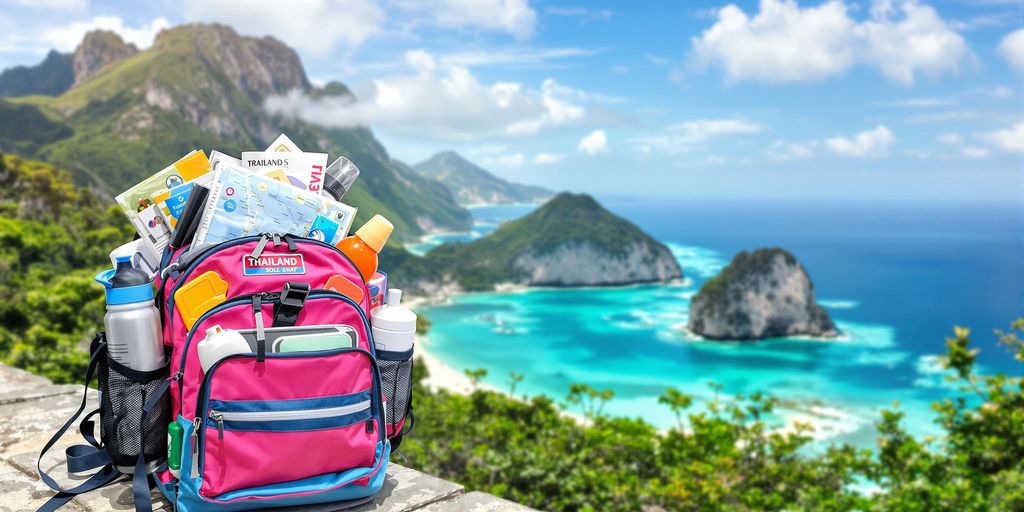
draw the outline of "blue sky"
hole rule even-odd
[[[845,200],[1019,200],[1022,194],[1024,39],[1020,1],[930,2],[919,1],[595,2],[504,0],[304,0],[287,3],[258,0],[112,3],[98,0],[2,0],[0,12],[0,67],[38,62],[51,46],[69,52],[89,27],[112,28],[144,48],[162,27],[190,21],[221,21],[248,35],[274,35],[298,50],[314,83],[340,79],[356,91],[359,102],[318,101],[297,93],[269,100],[266,109],[336,126],[369,125],[395,157],[412,164],[441,149],[453,149],[506,178],[558,188],[603,194]]]

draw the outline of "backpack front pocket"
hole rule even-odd
[[[383,441],[380,425],[381,408],[375,367],[368,353],[356,348],[328,353],[269,354],[265,362],[259,364],[252,355],[232,356],[216,364],[207,377],[198,416],[198,470],[202,477],[200,494],[211,498],[234,490],[292,481],[318,475],[374,466],[378,443]],[[294,383],[317,379],[317,386],[298,386]]]

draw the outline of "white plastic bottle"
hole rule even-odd
[[[413,348],[416,328],[416,314],[411,310],[401,305],[402,289],[389,289],[387,293],[387,299],[385,304],[374,311],[371,320],[371,327],[375,348],[379,351],[405,352]]]
[[[203,372],[207,373],[212,366],[219,360],[231,355],[241,353],[248,353],[252,351],[249,345],[241,334],[232,329],[224,329],[218,324],[206,329],[206,337],[199,344],[197,350]]]

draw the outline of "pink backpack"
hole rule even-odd
[[[285,235],[266,234],[233,240],[195,251],[169,251],[158,279],[157,302],[163,316],[164,341],[169,351],[169,368],[158,375],[136,375],[112,361],[100,369],[102,443],[114,467],[135,467],[136,509],[148,507],[148,484],[141,493],[146,466],[160,465],[154,475],[158,488],[182,511],[237,510],[331,502],[355,505],[369,500],[381,489],[390,452],[400,441],[406,417],[411,415],[412,354],[375,351],[369,321],[369,289],[352,262],[335,247],[316,240]],[[325,351],[277,352],[274,338],[315,326],[331,326],[350,337],[352,347]],[[175,293],[213,272],[217,276],[218,287],[226,283],[226,299],[205,312],[188,329]],[[204,373],[199,361],[197,345],[212,325],[247,333],[253,352],[231,355],[216,362]],[[363,292],[358,302],[326,286],[337,275]],[[160,462],[167,457],[168,423],[173,437],[180,428],[180,453],[170,449],[171,461]],[[118,400],[124,387],[134,400]]]

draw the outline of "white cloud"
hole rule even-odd
[[[596,50],[572,47],[558,47],[556,48],[523,48],[476,50],[447,54],[439,57],[438,60],[444,63],[472,67],[491,65],[544,65],[550,60],[589,56],[595,54]]]
[[[841,73],[853,64],[854,58],[852,46],[854,23],[846,14],[846,6],[841,2],[828,2],[816,7],[801,8],[792,0],[762,0],[759,12],[752,18],[736,5],[728,5],[717,12],[717,23],[692,40],[694,53],[701,65],[717,64],[723,67],[727,78],[732,81],[751,80],[775,83],[818,80]]]
[[[241,33],[258,36],[273,35],[293,47],[322,57],[341,46],[350,49],[358,47],[368,39],[383,32],[387,14],[379,5],[371,0],[295,0],[283,3],[275,0],[185,0],[183,13],[186,18],[193,21],[217,21],[231,25]]]
[[[826,139],[825,143],[836,155],[862,158],[877,158],[886,156],[889,149],[895,141],[895,137],[889,128],[883,125],[879,125],[873,129],[860,132],[851,139],[840,136]]]
[[[963,144],[964,141],[963,136],[957,133],[945,133],[947,134],[942,134],[936,137],[936,140],[940,143],[948,145],[958,145]]]
[[[88,6],[88,0],[15,0],[15,3],[24,6],[45,9],[57,9],[80,10]]]
[[[395,6],[413,18],[413,24],[426,23],[444,28],[461,29],[475,29],[494,32],[508,33],[519,39],[526,39],[533,35],[537,20],[537,14],[529,5],[527,0],[408,0],[394,2]]]
[[[953,122],[959,122],[987,117],[986,113],[970,110],[954,110],[935,113],[922,114],[910,117],[906,120],[911,123],[935,123],[940,122],[944,123]]]
[[[431,54],[421,50],[406,52],[406,63],[414,72],[370,81],[356,88],[356,99],[336,97],[313,99],[295,90],[285,96],[268,98],[264,108],[274,113],[296,116],[321,125],[338,127],[369,126],[385,129],[393,133],[445,140],[471,140],[494,135],[530,135],[551,127],[571,124],[583,120],[587,111],[577,103],[588,98],[587,94],[546,79],[536,90],[515,82],[481,83],[466,67],[438,62]]]
[[[565,155],[561,154],[557,154],[542,152],[535,155],[533,159],[533,163],[540,165],[550,165],[558,163],[564,159]]]
[[[986,148],[970,145],[968,145],[961,148],[961,155],[967,158],[977,159],[989,157],[990,151]]]
[[[907,108],[926,108],[956,105],[958,103],[955,99],[947,98],[911,98],[909,99],[875,103],[878,105],[885,106]]]
[[[639,137],[633,139],[637,149],[642,153],[658,152],[668,154],[677,154],[691,151],[716,138],[734,135],[759,133],[762,129],[760,125],[748,120],[732,118],[722,119],[696,119],[675,124],[667,127],[663,133]]]
[[[601,153],[607,152],[609,149],[606,133],[602,130],[595,130],[581,139],[578,145],[579,150],[588,155],[595,155]]]
[[[593,21],[609,21],[613,15],[612,11],[605,9],[593,10],[583,7],[561,7],[553,6],[545,9],[545,15],[569,17],[577,18],[581,25]]]
[[[1014,92],[1013,88],[1005,86],[998,86],[987,91],[986,92],[991,96],[1001,98],[1007,98],[1013,96]]]
[[[485,157],[481,159],[481,163],[485,166],[516,167],[522,166],[525,161],[525,155],[521,153],[515,153],[513,154],[505,154]]]
[[[1019,29],[1010,33],[1003,37],[998,46],[998,51],[1003,58],[1009,63],[1012,68],[1019,70],[1024,70],[1024,29]]]
[[[420,26],[508,33],[519,39],[528,39],[535,31],[537,16],[526,0],[392,0],[386,3],[372,0],[295,0],[283,3],[275,0],[184,0],[183,16],[190,21],[217,21],[231,25],[243,33],[256,36],[273,35],[295,48],[318,57],[328,56],[338,50],[351,52],[372,38],[389,33],[417,37],[413,30]]]
[[[976,16],[966,19],[950,21],[950,27],[958,31],[970,31],[987,28],[998,27],[1003,27],[1013,23],[1014,14],[1011,10],[997,13]]]
[[[892,80],[906,84],[913,84],[916,73],[936,75],[946,72],[958,72],[961,63],[970,59],[971,54],[963,37],[948,26],[931,6],[922,5],[913,0],[902,1],[897,8],[891,0],[876,0],[871,9],[871,18],[860,25],[861,36],[866,44],[865,59],[880,69],[883,74]],[[902,17],[897,17],[897,13],[902,13]]]
[[[817,81],[840,75],[857,64],[873,66],[890,79],[907,84],[912,83],[918,73],[935,74],[958,71],[962,63],[972,57],[965,40],[945,23],[932,7],[920,4],[913,0],[905,0],[896,5],[890,0],[875,0],[867,20],[858,22],[849,16],[847,5],[841,0],[831,0],[820,5],[802,8],[793,0],[762,0],[758,12],[751,16],[735,5],[729,5],[719,10],[715,24],[692,40],[693,57],[699,67],[720,66],[729,81],[755,81],[778,84],[783,83]]]
[[[141,49],[149,47],[157,33],[171,25],[167,19],[160,17],[140,26],[127,26],[122,18],[118,16],[97,16],[87,20],[82,20],[59,26],[52,26],[42,31],[40,38],[42,42],[50,47],[63,52],[68,52],[74,50],[82,40],[86,33],[98,29],[110,30],[119,34],[126,42],[133,43]]]
[[[775,140],[766,152],[768,157],[777,160],[784,160],[807,159],[815,156],[814,147],[820,144],[816,141],[805,143],[789,142],[781,140]]]
[[[1011,153],[1024,153],[1024,122],[1017,122],[1010,128],[975,134],[976,138],[987,144],[989,146],[1000,151]]]
[[[645,54],[645,59],[651,64],[655,66],[662,67],[668,66],[672,64],[671,60],[652,53]]]

